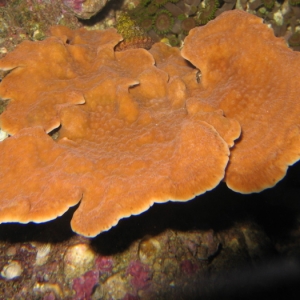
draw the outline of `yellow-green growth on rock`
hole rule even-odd
[[[122,12],[117,19],[116,28],[119,34],[123,35],[124,40],[129,40],[133,38],[146,36],[145,35],[145,31],[141,28],[138,25],[126,12]]]

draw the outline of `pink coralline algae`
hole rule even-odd
[[[109,273],[113,272],[112,271],[113,266],[113,262],[111,258],[106,256],[100,256],[96,259],[95,264],[95,266],[97,270],[98,270],[100,274]]]
[[[104,8],[108,0],[63,0],[63,2],[66,6],[70,8],[70,9],[78,18],[83,19],[89,19],[100,11]]]
[[[152,276],[148,265],[143,264],[139,261],[135,261],[131,262],[127,269],[126,273],[132,276],[131,283],[133,287],[137,290],[144,289],[149,287],[150,283],[151,276]]]
[[[182,261],[180,265],[180,268],[183,273],[187,275],[192,275],[198,270],[198,266],[192,263],[191,260],[187,259],[183,261]]]
[[[76,293],[76,294],[73,298],[73,300],[87,300],[91,299],[91,296],[93,292],[94,287],[97,285],[99,277],[99,272],[97,271],[88,271],[82,276],[74,279],[73,284],[73,288]]]
[[[54,292],[50,292],[48,293],[47,293],[44,295],[42,300],[56,300],[57,299]]]
[[[70,8],[74,11],[79,12],[77,13],[81,12],[82,8],[82,5],[85,0],[63,0],[63,2],[66,6]]]

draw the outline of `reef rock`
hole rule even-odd
[[[78,18],[85,19],[89,19],[100,11],[104,8],[108,0],[63,0],[64,4],[71,9]]]

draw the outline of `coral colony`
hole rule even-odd
[[[179,44],[182,39],[186,36],[189,30],[199,25],[203,25],[214,18],[219,4],[217,0],[206,0],[202,2],[199,0],[188,0],[184,2],[176,0],[169,1],[165,0],[144,0],[136,7],[128,12],[129,17],[143,30],[156,41],[163,37],[167,38],[172,45],[175,46]]]
[[[285,176],[288,166],[299,160],[300,135],[299,126],[300,115],[299,86],[300,54],[289,49],[282,39],[276,38],[271,30],[258,17],[236,10],[224,13],[205,26],[192,29],[185,40],[182,51],[158,42],[148,50],[140,48],[115,51],[123,37],[113,29],[103,31],[71,30],[62,26],[51,27],[51,37],[39,42],[25,41],[0,61],[0,69],[7,73],[0,85],[0,96],[4,99],[12,99],[0,118],[1,129],[12,136],[0,143],[0,166],[0,222],[45,222],[63,214],[72,206],[80,203],[71,220],[72,229],[81,235],[92,237],[115,226],[120,219],[141,213],[155,203],[171,201],[186,201],[215,188],[222,179],[233,190],[242,193],[259,192],[274,185]],[[171,15],[160,8],[155,12],[151,1],[144,1],[144,6],[158,19],[161,14],[167,19]],[[147,269],[137,281],[139,285],[147,281]],[[187,262],[183,269],[188,271],[194,269]],[[75,284],[80,285],[88,279],[84,278]],[[144,266],[135,266],[130,273]]]

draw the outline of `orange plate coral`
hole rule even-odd
[[[98,32],[90,32],[83,30],[71,31],[62,27],[53,27],[53,36],[42,42],[25,42],[0,62],[1,68],[12,70],[4,79],[0,87],[1,97],[12,100],[7,109],[1,116],[1,127],[13,136],[1,143],[0,174],[1,205],[0,222],[43,222],[61,215],[70,207],[81,201],[72,221],[73,230],[85,236],[93,236],[112,227],[122,218],[145,211],[155,202],[164,202],[169,200],[184,201],[215,187],[224,176],[229,154],[229,146],[240,133],[240,128],[237,122],[224,118],[220,112],[202,113],[188,112],[185,106],[188,85],[196,84],[195,72],[180,55],[179,50],[160,44],[154,47],[167,66],[169,61],[177,61],[178,67],[168,72],[155,66],[154,57],[145,49],[133,49],[115,53],[114,47],[122,38],[113,30]],[[232,136],[225,140],[212,124],[217,121],[232,130]],[[55,141],[45,133],[59,127],[59,137]],[[194,83],[189,81],[188,77],[193,77]]]
[[[218,108],[223,110],[226,117],[233,118],[239,122],[242,128],[242,135],[231,151],[230,162],[226,171],[226,183],[233,190],[244,193],[258,192],[274,185],[285,176],[287,167],[300,159],[300,89],[298,77],[300,67],[300,54],[288,48],[283,39],[275,37],[272,30],[262,23],[262,19],[240,11],[224,13],[204,27],[191,30],[189,35],[186,39],[182,55],[202,71],[202,90],[196,90],[192,92],[200,102],[209,103],[213,110]]]
[[[112,227],[122,218],[145,211],[155,202],[184,201],[213,188],[225,177],[228,187],[241,192],[258,191],[273,185],[284,176],[288,165],[298,160],[300,143],[299,124],[300,107],[296,82],[288,71],[298,74],[300,57],[285,46],[283,42],[275,37],[259,18],[237,11],[225,13],[204,27],[192,30],[186,41],[182,54],[201,70],[202,76],[198,81],[198,71],[182,58],[178,49],[157,43],[148,52],[144,49],[132,49],[121,52],[113,51],[121,38],[115,31],[89,32],[82,29],[74,31],[61,27],[54,27],[50,38],[41,42],[25,42],[0,61],[0,69],[10,71],[0,85],[0,95],[5,99],[11,99],[6,111],[0,116],[1,128],[14,136],[0,143],[0,191],[0,222],[42,222],[55,218],[80,201],[80,205],[72,219],[72,230],[86,236],[93,236]],[[56,128],[59,135],[56,141],[46,134]],[[229,152],[242,129],[242,136]]]

